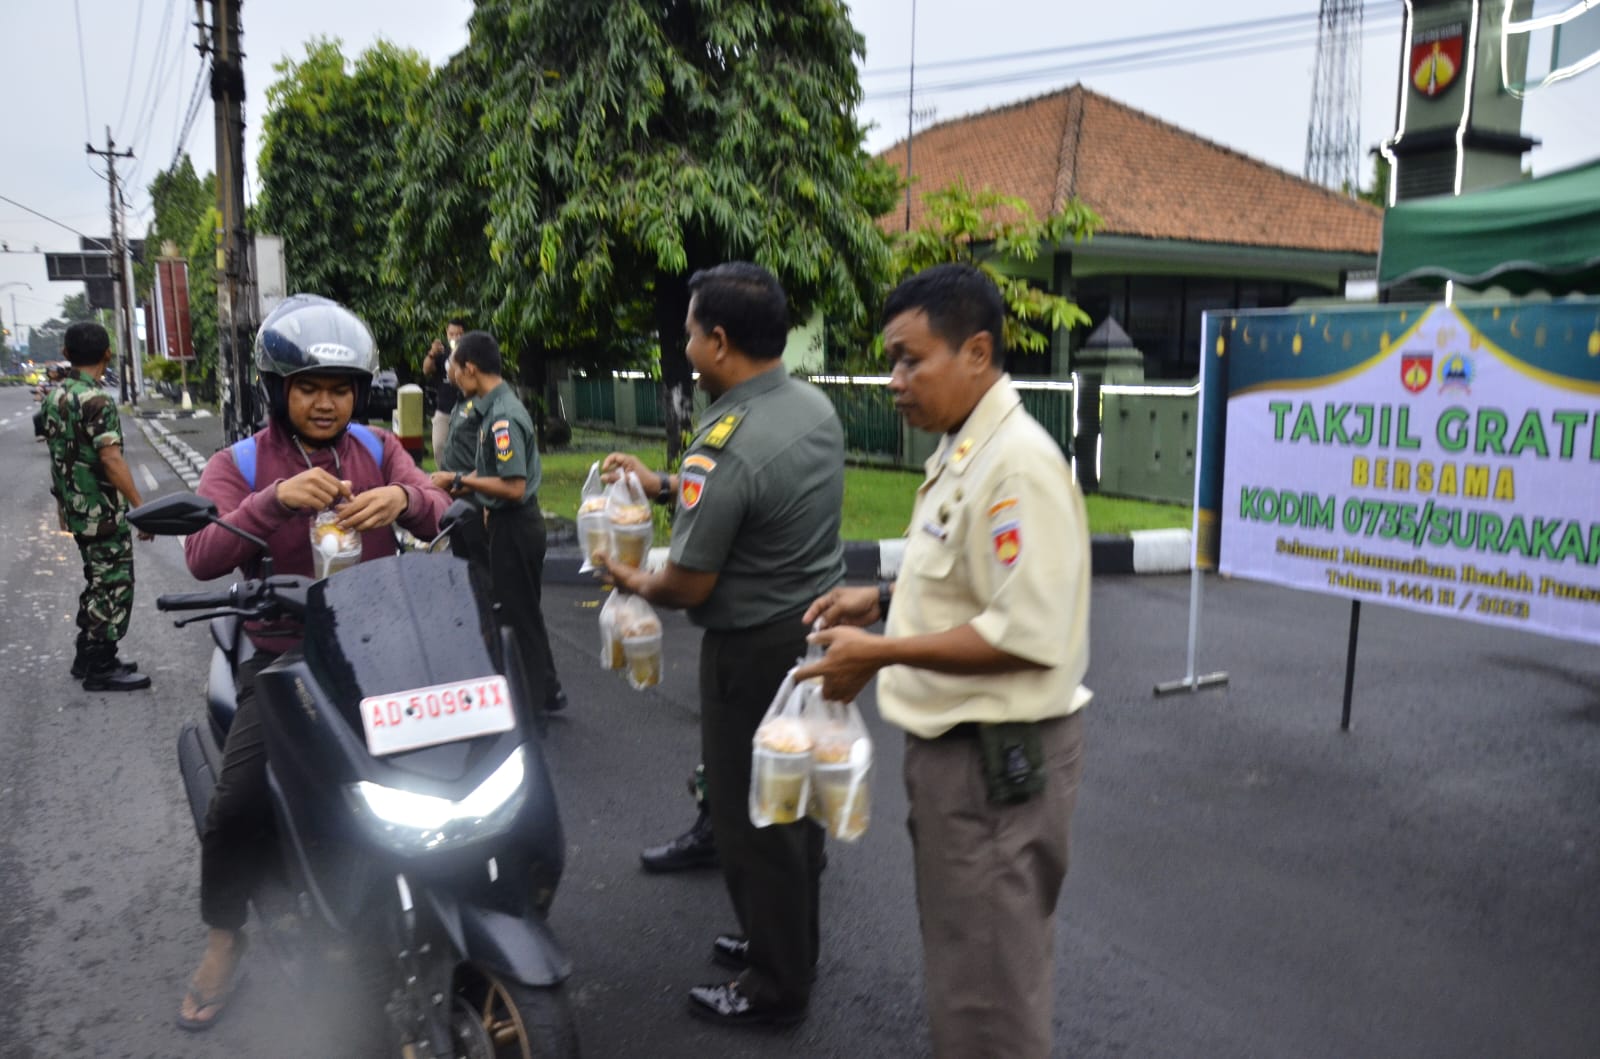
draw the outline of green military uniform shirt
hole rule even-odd
[[[450,416],[447,439],[444,449],[437,462],[438,470],[463,473],[475,472],[480,419],[475,408],[476,402],[470,398],[458,401]]]
[[[711,596],[687,613],[702,628],[724,631],[751,628],[795,615],[844,578],[844,557],[840,528],[844,483],[844,434],[838,417],[827,396],[778,367],[734,386],[709,407],[683,461],[669,559],[684,569],[719,574]]]
[[[491,391],[474,399],[478,419],[473,469],[475,474],[483,477],[526,478],[526,484],[522,504],[535,498],[541,479],[541,465],[531,418],[508,384],[502,382]],[[478,498],[485,508],[494,509],[517,506],[516,502],[479,494]]]
[[[103,537],[115,533],[126,507],[126,501],[107,478],[98,453],[103,447],[123,444],[119,413],[114,398],[95,381],[75,370],[44,398],[45,433],[52,460],[52,492],[57,498],[65,530],[82,537]]]

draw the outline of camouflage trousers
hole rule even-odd
[[[100,537],[75,536],[82,558],[86,587],[80,596],[77,620],[82,639],[90,643],[117,643],[125,636],[129,622],[134,596],[134,556],[131,530],[125,523],[120,523],[112,534]]]

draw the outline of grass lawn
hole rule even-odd
[[[904,533],[921,475],[917,472],[850,466],[846,470],[842,533],[846,540],[867,540],[898,537]],[[1090,528],[1093,534],[1124,534],[1134,529],[1189,528],[1192,522],[1191,507],[1093,495],[1086,498]],[[581,489],[591,464],[612,449],[590,445],[590,439],[581,435],[578,440],[584,451],[561,451],[542,455],[543,480],[540,490],[540,505],[548,512],[572,519],[577,511]],[[659,443],[637,438],[613,438],[618,447],[639,457],[647,466],[658,467],[664,462],[664,447]]]

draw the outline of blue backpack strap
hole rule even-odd
[[[349,433],[359,441],[366,449],[376,465],[381,469],[383,464],[383,455],[384,447],[382,439],[371,429],[365,425],[352,422],[347,427]]]
[[[256,439],[252,436],[237,441],[230,448],[234,461],[249,489],[253,492],[255,488],[256,466]],[[356,438],[368,452],[381,470],[384,446],[381,438],[369,428],[362,424],[352,423],[347,428],[352,437]]]
[[[236,441],[230,448],[235,463],[249,490],[253,492],[255,488],[256,466],[256,437],[252,436]]]

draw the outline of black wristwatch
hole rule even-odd
[[[463,472],[455,472],[451,485],[451,493],[457,492],[462,488],[464,475]]]
[[[884,580],[879,582],[878,589],[878,602],[880,613],[880,620],[886,620],[888,616],[893,592],[893,581]]]
[[[664,473],[660,478],[660,487],[654,499],[655,503],[665,506],[673,502],[673,493],[670,476]]]

